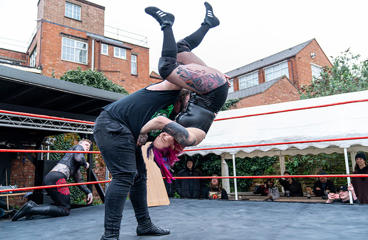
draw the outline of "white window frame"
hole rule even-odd
[[[131,57],[131,74],[134,75],[138,75],[138,63],[137,65],[138,60],[138,56],[136,54],[132,54]],[[132,60],[135,59],[134,61]]]
[[[101,43],[101,54],[109,56],[107,55],[109,55],[108,51],[109,47],[108,49],[108,44]]]
[[[322,71],[323,73],[323,68],[320,66],[316,64],[312,63],[311,64],[311,69],[312,79],[312,83],[315,79],[319,79],[321,77],[320,73],[321,74]],[[319,74],[318,72],[317,77],[316,74],[313,73],[317,72],[313,70],[316,69],[320,70],[319,71]]]
[[[234,91],[234,79],[230,79],[229,81],[230,85],[228,91],[228,93],[233,93]]]
[[[126,49],[124,48],[118,47],[114,47],[114,57],[122,59],[126,59]]]
[[[37,50],[37,48],[35,47],[30,56],[30,62],[29,66],[32,67],[36,67]]]
[[[62,38],[62,42],[61,59],[65,61],[69,61],[73,62],[87,65],[88,63],[88,43],[86,42],[79,41],[71,38],[63,37]],[[80,61],[80,59],[78,59],[78,54],[82,53],[85,52],[85,61]],[[82,44],[86,47],[82,48],[81,49],[78,45]],[[73,43],[68,45],[68,44],[67,40],[69,43]]]
[[[265,82],[270,81],[280,77],[285,76],[288,78],[289,78],[289,70],[288,61],[283,61],[278,63],[277,63],[265,68],[264,70],[265,74]],[[280,68],[280,66],[284,66],[282,65],[286,65],[286,67]]]
[[[65,17],[66,17],[81,21],[81,6],[77,5],[73,3],[65,1]]]
[[[259,84],[259,81],[258,70],[238,77],[239,85],[239,90],[245,89],[250,87],[255,86]]]

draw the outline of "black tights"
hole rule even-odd
[[[208,24],[202,24],[200,28],[196,31],[182,40],[177,43],[176,43],[174,35],[171,26],[166,26],[163,30],[164,35],[162,53],[161,57],[169,57],[176,58],[177,53],[180,52],[178,53],[185,51],[190,51],[197,47],[202,41],[210,28]],[[186,45],[186,48],[182,48],[183,45]]]

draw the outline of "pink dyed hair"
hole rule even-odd
[[[151,148],[152,150],[154,155],[154,159],[160,168],[163,175],[168,183],[171,183],[171,179],[173,179],[172,175],[165,165],[173,166],[179,160],[177,156],[183,151],[183,147],[175,141],[174,142],[174,149],[170,148],[159,149],[155,147],[152,143],[147,150],[147,155],[149,158]]]

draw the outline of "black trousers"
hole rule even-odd
[[[49,195],[54,202],[56,206],[59,206],[64,208],[70,210],[71,207],[70,202],[70,192],[68,187],[58,187],[56,188],[47,188],[46,190]],[[66,177],[63,173],[59,172],[50,172],[45,176],[44,180],[44,184],[47,185],[55,185],[66,184]]]
[[[147,203],[146,169],[140,148],[136,147],[136,141],[128,127],[121,123],[111,118],[107,112],[103,111],[96,120],[94,130],[94,137],[107,167],[112,175],[112,180],[106,192],[105,203],[105,219],[104,223],[105,231],[105,237],[119,237],[120,227],[125,201],[130,191],[130,197],[138,223],[142,223],[149,219]]]

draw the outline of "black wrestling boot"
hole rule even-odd
[[[170,234],[170,231],[166,229],[163,229],[154,225],[151,221],[152,220],[148,220],[145,222],[137,225],[137,235],[140,236],[155,236],[166,235]]]
[[[158,21],[160,25],[162,30],[167,26],[172,26],[174,22],[175,18],[173,14],[165,12],[156,7],[147,7],[146,9],[145,7],[145,12],[150,15]]]
[[[30,209],[29,214],[34,215],[39,215],[55,217],[67,216],[70,214],[70,210],[66,208],[50,205],[48,206],[35,206]]]
[[[212,7],[208,2],[205,2],[204,4],[206,8],[206,13],[204,21],[202,24],[208,24],[210,28],[212,28],[218,26],[220,23],[219,19],[214,15]]]
[[[21,218],[30,214],[32,208],[38,206],[36,203],[30,200],[31,201],[26,202],[18,211],[12,218],[12,221],[16,221]]]

